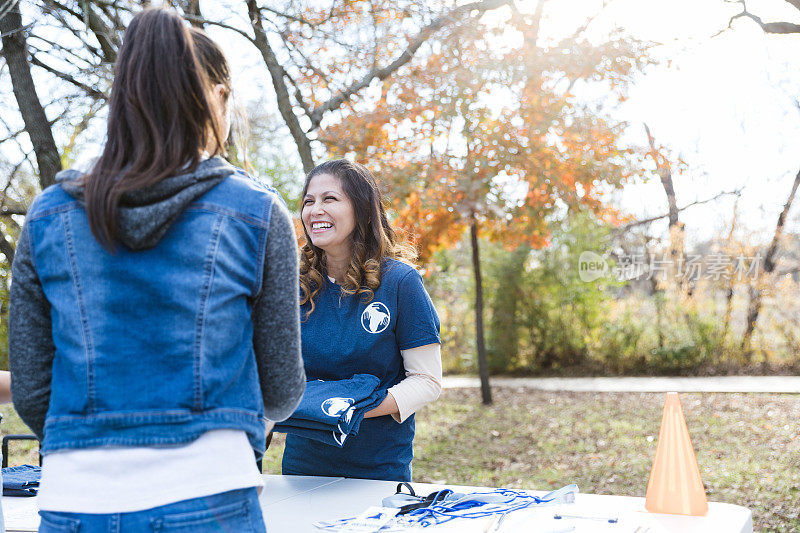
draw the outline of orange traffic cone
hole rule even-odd
[[[669,392],[666,396],[661,425],[654,462],[652,467],[646,494],[645,508],[651,512],[699,516],[707,514],[708,506],[703,483],[684,417],[681,403],[677,392]]]

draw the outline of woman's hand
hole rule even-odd
[[[399,414],[399,410],[396,402],[392,394],[387,392],[387,395],[380,405],[373,409],[365,413],[364,417],[367,418],[377,417],[386,415]]]

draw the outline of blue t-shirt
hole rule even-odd
[[[333,446],[341,447],[347,438],[357,434],[365,414],[369,411],[379,406],[386,396],[386,390],[378,388],[381,381],[375,376],[368,374],[357,374],[350,379],[331,381],[316,380],[308,381],[300,404],[289,419],[275,424],[273,431],[292,434],[314,439]]]
[[[438,316],[422,282],[420,274],[412,267],[395,260],[385,260],[382,267],[380,284],[371,300],[366,302],[363,295],[343,295],[339,286],[326,280],[316,299],[315,311],[305,318],[310,308],[309,302],[301,307],[302,354],[308,379],[337,380],[349,379],[356,374],[370,374],[380,378],[380,388],[387,389],[406,377],[400,351],[440,342]],[[389,415],[363,420],[358,434],[347,439],[341,449],[296,435],[287,435],[282,467],[283,474],[334,476],[356,478],[410,481],[414,424],[413,414],[400,425]]]

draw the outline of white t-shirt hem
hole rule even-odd
[[[85,497],[72,499],[67,496],[60,496],[56,502],[39,501],[39,509],[46,511],[83,513],[106,514],[141,511],[186,500],[207,496],[244,488],[257,487],[259,494],[263,489],[264,483],[262,478],[255,480],[250,476],[234,476],[230,478],[216,480],[212,483],[203,484],[177,490],[173,487],[168,487],[163,491],[152,493],[140,499],[128,499],[125,503],[115,502],[106,505],[101,501],[87,502]]]
[[[263,488],[263,478],[256,465],[252,448],[244,431],[225,429],[208,431],[187,445],[172,447],[118,447],[69,450],[47,454],[44,458],[37,504],[41,510],[101,514],[141,511],[177,502],[250,487]]]

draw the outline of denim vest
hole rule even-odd
[[[185,444],[209,430],[228,428],[245,430],[253,449],[262,454],[265,449],[264,409],[253,347],[251,303],[260,292],[271,205],[277,196],[235,173],[187,206],[155,247],[137,252],[118,245],[113,255],[100,246],[92,234],[82,205],[56,184],[44,191],[31,207],[27,218],[34,265],[51,308],[52,332],[55,347],[50,400],[44,427],[43,453],[66,449],[106,446],[156,446]]]

